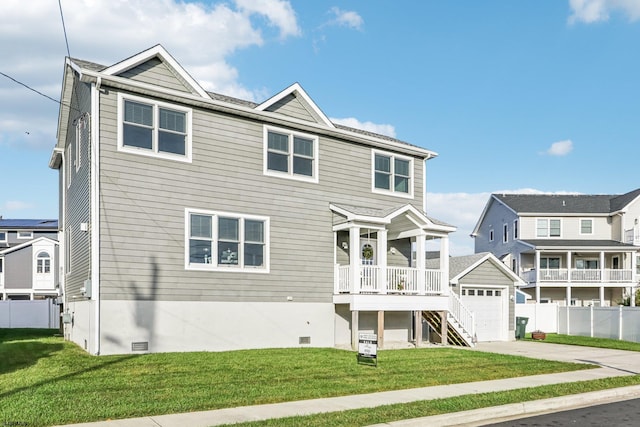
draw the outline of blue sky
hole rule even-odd
[[[439,153],[439,157],[428,162],[428,214],[459,227],[451,242],[452,254],[473,253],[473,241],[468,236],[491,192],[534,192],[623,193],[639,187],[637,162],[640,157],[640,54],[640,0],[367,1],[243,0],[188,2],[145,0],[115,1],[111,0],[61,0],[71,56],[109,65],[160,42],[207,89],[259,102],[298,81],[327,116],[337,121],[387,134]],[[58,105],[0,74],[0,214],[6,218],[57,218],[57,173],[46,167],[55,141]],[[0,4],[0,39],[4,48],[0,71],[55,99],[59,98],[64,58],[67,52],[57,1],[33,0],[26,9],[23,0],[3,0]]]

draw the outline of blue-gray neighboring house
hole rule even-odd
[[[59,261],[58,220],[50,219],[4,219],[0,216],[0,300],[29,300],[49,298],[56,298],[59,294]]]

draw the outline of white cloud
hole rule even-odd
[[[301,35],[295,13],[289,1],[273,0],[222,2],[216,4],[188,3],[178,0],[62,0],[62,4],[71,56],[107,65],[112,64],[159,43],[163,45],[189,73],[207,89],[250,100],[262,100],[264,89],[254,90],[242,86],[238,72],[226,59],[238,49],[264,45],[263,29],[274,28],[281,38]],[[0,5],[0,38],[3,42],[1,71],[55,99],[59,98],[63,64],[67,51],[57,2],[48,0],[31,0],[26,8],[23,0],[1,0]],[[58,104],[32,92],[0,75],[0,117],[12,125],[1,129],[0,145],[23,144],[27,147],[45,147],[49,149],[54,146]],[[40,142],[34,143],[24,140],[27,131],[31,135],[40,135]]]
[[[350,127],[384,135],[394,138],[396,137],[396,134],[394,126],[389,124],[377,124],[369,121],[363,122],[355,118],[349,117],[351,118],[329,118],[334,123],[339,124]]]
[[[10,200],[11,201],[6,201],[2,206],[2,210],[5,211],[11,212],[23,210],[32,208],[34,206],[30,203],[22,201]]]
[[[546,153],[553,156],[564,156],[570,153],[573,149],[573,142],[570,140],[561,140],[563,141],[554,142],[551,146]]]
[[[353,11],[348,11],[342,10],[337,7],[332,7],[329,11],[330,14],[334,15],[334,18],[325,25],[334,25],[343,26],[358,30],[362,30],[364,25],[364,20],[357,12]]]
[[[572,13],[569,18],[569,23],[574,23],[578,22],[589,23],[604,21],[608,20],[612,12],[618,11],[624,14],[631,22],[640,19],[640,1],[636,0],[568,0]]]

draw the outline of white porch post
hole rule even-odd
[[[568,251],[567,254],[567,279],[568,283],[571,283],[571,277],[572,259],[572,255],[571,251]]]
[[[637,264],[636,253],[631,253],[632,283],[631,289],[630,304],[631,307],[635,307],[635,300],[636,286],[638,279],[637,272],[636,274],[637,268]]]
[[[377,252],[378,278],[378,288],[381,294],[386,294],[388,286],[387,273],[387,257],[388,249],[387,234],[388,234],[386,229],[382,230],[377,230]]]
[[[426,266],[426,262],[425,260],[426,254],[425,250],[426,246],[425,241],[426,237],[424,232],[422,232],[415,238],[416,248],[416,265],[414,266],[418,271],[418,284],[417,282],[418,289],[418,293],[423,296],[426,292],[425,284]]]
[[[600,254],[599,258],[600,266],[600,279],[601,283],[605,281],[605,264],[604,251],[601,251]],[[601,305],[602,307],[602,303],[601,301]]]
[[[540,285],[539,281],[541,276],[540,267],[540,251],[536,250],[535,255],[535,266],[536,276],[535,287],[536,285],[535,291],[535,295],[536,303],[540,303]]]
[[[569,283],[566,288],[566,305],[567,307],[571,306],[571,286]]]
[[[351,226],[349,229],[349,244],[350,266],[350,276],[349,280],[350,284],[350,293],[355,294],[359,294],[360,290],[360,270],[361,266],[360,255],[360,227],[356,226]]]
[[[600,286],[599,291],[600,307],[604,307],[604,286]]]
[[[441,290],[444,295],[449,295],[450,290],[449,287],[449,238],[447,234],[441,238],[440,247],[440,258],[441,282]],[[425,255],[423,254],[422,256],[424,264],[424,259]]]

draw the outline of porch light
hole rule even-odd
[[[342,247],[342,249],[347,250],[348,248],[348,242],[344,241],[343,241],[341,245]]]

